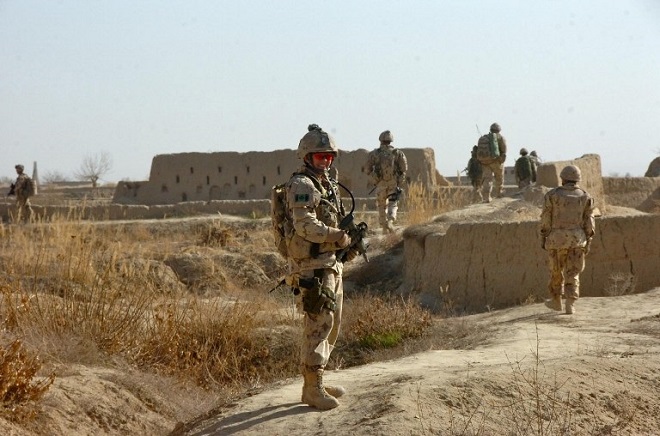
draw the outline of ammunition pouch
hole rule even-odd
[[[298,285],[303,291],[302,302],[304,311],[310,314],[320,314],[324,308],[333,312],[336,308],[336,296],[333,290],[324,287],[322,282],[323,270],[319,269],[314,271],[314,277],[310,278],[300,278],[298,281]]]

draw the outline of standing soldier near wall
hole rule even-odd
[[[595,232],[594,207],[594,201],[590,195],[579,187],[578,183],[581,179],[581,173],[578,167],[571,165],[562,169],[560,176],[563,185],[553,189],[545,195],[543,208],[541,216],[541,225],[542,247],[549,252],[549,263],[551,275],[549,286],[549,292],[552,299],[546,301],[546,305],[553,310],[562,311],[562,294],[566,299],[566,305],[565,310],[567,314],[575,314],[574,303],[579,297],[579,276],[585,266],[585,256],[589,251],[590,244]]]
[[[516,160],[514,168],[515,177],[520,190],[536,182],[536,167],[528,153],[527,149],[523,148],[520,151],[520,157]]]
[[[335,253],[350,246],[351,242],[349,235],[338,227],[345,214],[337,182],[329,177],[329,170],[338,153],[338,149],[333,138],[313,123],[298,144],[297,156],[304,161],[301,168],[285,185],[287,215],[290,220],[286,234],[286,247],[289,270],[286,280],[294,289],[304,313],[304,328],[300,359],[301,369],[304,379],[302,402],[321,410],[333,409],[339,405],[337,398],[346,393],[343,387],[324,386],[323,374],[340,331],[343,299],[342,262]],[[346,261],[350,261],[359,253],[351,249],[347,254]]]
[[[483,171],[482,167],[477,158],[477,145],[472,147],[471,157],[469,160],[465,170],[467,174],[473,188],[473,202],[481,202],[482,200],[481,191],[483,183]]]
[[[398,203],[399,198],[402,193],[408,167],[406,156],[401,150],[394,148],[391,144],[393,140],[393,134],[387,129],[379,135],[380,146],[369,153],[365,170],[367,175],[371,176],[371,181],[376,191],[379,222],[385,232],[394,233],[394,223],[397,219]]]
[[[34,195],[35,187],[33,180],[28,175],[24,173],[24,167],[21,163],[14,166],[18,176],[14,184],[12,184],[8,195],[16,195],[16,216],[15,221],[20,222],[24,221],[29,222],[32,216],[33,211],[30,202],[30,197]]]
[[[498,123],[493,123],[490,127],[490,133],[480,137],[477,144],[477,157],[482,166],[484,174],[484,181],[481,199],[486,202],[492,201],[491,193],[493,186],[493,177],[495,180],[495,194],[498,199],[502,197],[504,170],[504,163],[506,159],[507,146],[505,138],[500,134],[501,128]]]

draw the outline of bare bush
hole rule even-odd
[[[37,374],[42,366],[38,357],[27,351],[20,340],[15,340],[10,343],[0,347],[0,415],[10,421],[21,422],[33,418],[39,410],[38,405],[42,398],[54,381],[55,376],[51,375],[45,378],[38,378]]]

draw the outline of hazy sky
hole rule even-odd
[[[14,163],[24,163],[29,173],[35,160],[41,176],[56,171],[72,178],[84,157],[109,152],[115,165],[104,181],[147,180],[153,155],[186,152],[272,150],[296,147],[309,123],[317,123],[333,134],[341,149],[376,148],[380,131],[391,129],[398,147],[433,147],[439,172],[451,177],[464,168],[480,131],[485,133],[492,122],[499,122],[510,149],[508,162],[511,166],[521,147],[536,149],[543,160],[567,160],[589,153],[600,153],[604,175],[642,175],[660,150],[657,131],[660,121],[660,0],[429,0],[423,1],[203,0],[0,0],[0,176],[15,176]]]

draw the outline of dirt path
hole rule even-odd
[[[578,314],[571,316],[550,312],[542,303],[466,317],[466,321],[495,325],[499,331],[491,344],[474,350],[434,350],[394,361],[382,362],[328,373],[326,379],[329,384],[341,384],[349,390],[337,409],[319,412],[299,402],[302,381],[293,379],[267,391],[241,401],[183,434],[194,435],[264,434],[269,435],[349,434],[354,435],[445,434],[507,434],[515,425],[524,425],[531,434],[538,434],[536,426],[546,425],[548,430],[569,426],[575,434],[608,434],[616,430],[621,434],[652,434],[660,430],[660,400],[657,395],[660,384],[660,288],[643,294],[608,298],[583,298],[577,303]],[[544,420],[535,420],[534,403],[543,396]]]

